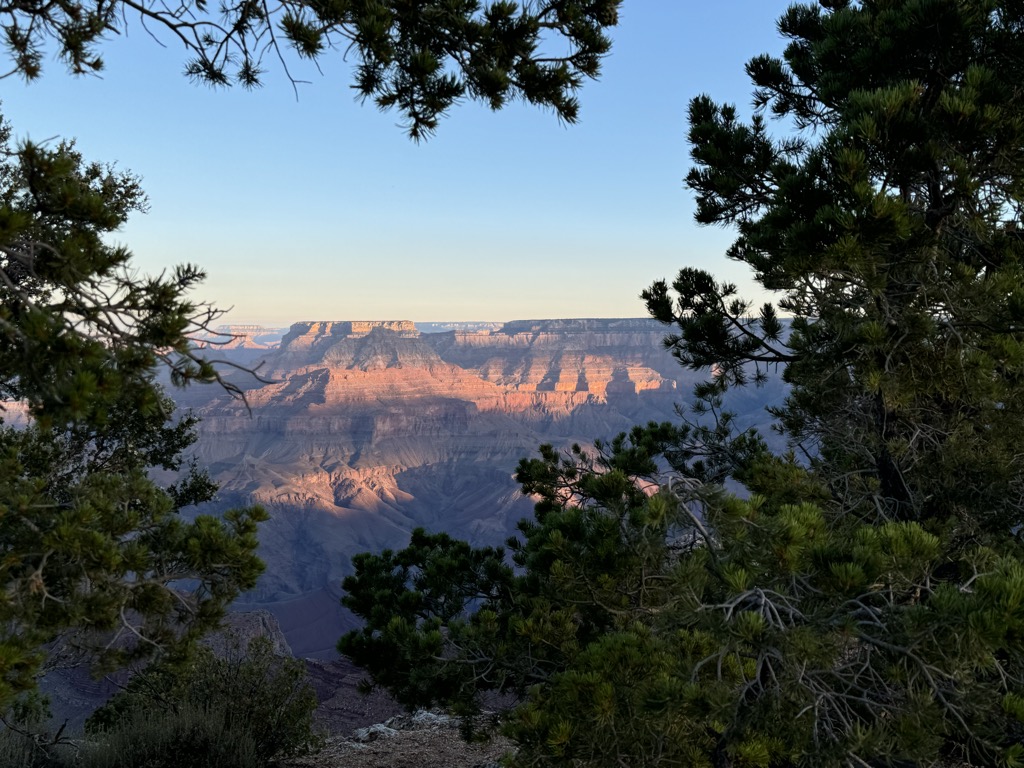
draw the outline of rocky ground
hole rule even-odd
[[[330,662],[307,660],[307,669],[320,701],[318,720],[328,735],[324,749],[315,755],[294,759],[287,764],[291,768],[487,768],[496,767],[501,756],[513,747],[508,740],[497,735],[488,741],[468,743],[461,737],[458,720],[437,712],[407,713],[393,700],[381,692],[363,695],[356,688],[364,674],[345,660]]]
[[[349,734],[329,737],[323,750],[312,756],[294,759],[286,764],[291,768],[497,768],[500,757],[511,748],[510,742],[498,736],[486,742],[468,743],[460,736],[457,720],[439,713],[422,711],[417,713],[398,715],[382,723],[358,729]]]

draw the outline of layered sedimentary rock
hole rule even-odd
[[[274,517],[260,536],[268,571],[247,602],[268,607],[278,616],[291,645],[301,656],[328,651],[346,621],[337,607],[340,579],[350,571],[350,557],[361,551],[403,546],[414,526],[443,530],[478,543],[500,544],[532,510],[532,501],[521,496],[513,479],[516,463],[545,442],[561,445],[609,437],[637,423],[675,418],[675,405],[685,399],[696,377],[680,368],[662,346],[663,327],[650,320],[553,320],[513,322],[496,329],[421,334],[407,321],[368,322],[342,321],[296,323],[264,360],[259,374],[270,383],[248,382],[247,405],[222,397],[203,403],[192,393],[187,399],[204,417],[198,456],[222,485],[222,504],[257,501],[268,506]]]

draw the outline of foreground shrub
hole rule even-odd
[[[72,763],[75,752],[74,746],[61,729],[52,734],[46,725],[51,717],[48,699],[34,690],[16,698],[0,717],[2,724],[0,728],[0,768],[48,768]]]
[[[100,739],[82,749],[79,765],[85,768],[261,768],[267,764],[261,757],[252,730],[226,714],[226,708],[213,709],[184,701],[173,711],[151,710],[135,707],[121,717],[113,728],[100,734]]]
[[[700,483],[656,482],[666,429],[654,424],[618,441],[595,461],[583,451],[564,457],[545,446],[540,460],[523,461],[518,476],[525,490],[539,497],[534,520],[520,523],[521,538],[510,542],[514,570],[497,550],[477,549],[444,535],[415,531],[408,549],[356,557],[344,601],[367,625],[342,637],[339,647],[369,672],[374,681],[411,707],[441,704],[463,714],[476,714],[492,690],[518,700],[503,726],[518,748],[509,766],[599,768],[923,768],[940,764],[1020,767],[1024,753],[1024,562],[987,547],[959,549],[954,536],[937,536],[914,520],[874,524],[832,513],[809,471],[766,454],[749,469],[750,498],[741,499]]]
[[[87,723],[87,731],[101,742],[88,756],[88,764],[100,768],[107,765],[188,768],[250,766],[314,750],[320,740],[313,730],[313,713],[316,707],[315,693],[306,679],[304,664],[299,660],[277,656],[268,638],[255,638],[244,650],[238,642],[222,657],[203,647],[188,665],[181,667],[154,667],[136,676],[125,690],[96,712]]]

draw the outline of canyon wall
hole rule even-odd
[[[338,634],[352,622],[337,605],[342,577],[351,571],[351,557],[358,552],[403,547],[413,527],[443,530],[478,544],[499,544],[515,532],[515,522],[532,514],[532,501],[522,496],[512,478],[518,461],[546,442],[561,446],[610,437],[640,422],[678,419],[674,407],[686,400],[699,375],[682,369],[662,346],[664,327],[650,320],[524,320],[489,329],[421,333],[408,321],[324,321],[295,323],[276,348],[263,355],[259,373],[265,383],[235,375],[233,380],[246,390],[247,405],[208,388],[179,392],[181,403],[195,408],[203,418],[197,456],[221,485],[220,506],[256,502],[266,505],[274,518],[263,526],[261,553],[269,566],[257,589],[245,596],[246,607],[264,607],[274,612],[298,655],[329,655]]]

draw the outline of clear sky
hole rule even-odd
[[[657,278],[670,278],[684,265],[700,266],[741,285],[751,285],[747,268],[723,258],[732,233],[693,224],[693,199],[681,184],[689,165],[685,118],[688,99],[702,92],[739,105],[749,114],[750,88],[742,67],[752,55],[783,50],[775,24],[789,0],[626,0],[601,77],[581,90],[581,122],[565,127],[550,113],[516,103],[497,113],[470,102],[454,110],[427,143],[413,144],[398,125],[401,116],[354,102],[350,67],[338,52],[326,54],[318,71],[302,64],[292,72],[311,81],[296,93],[275,68],[256,92],[192,85],[181,73],[186,54],[167,36],[163,49],[136,25],[102,47],[107,67],[101,77],[71,77],[58,61],[48,61],[41,79],[27,85],[10,77],[1,83],[2,110],[18,138],[76,137],[86,159],[112,161],[142,177],[152,210],[133,219],[118,238],[133,250],[139,270],[152,273],[182,261],[200,264],[209,276],[197,297],[232,309],[226,321],[284,325],[299,319],[501,320],[560,317],[643,317],[639,292]]]

